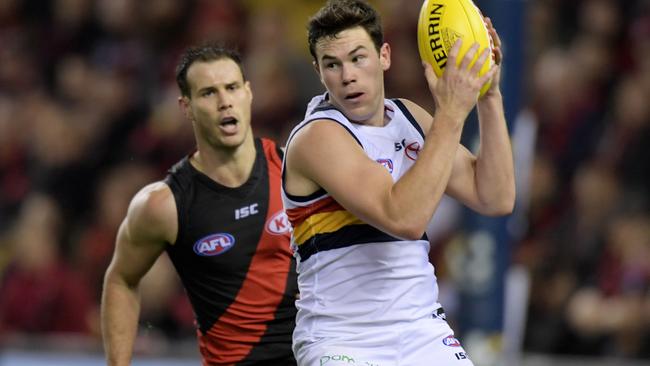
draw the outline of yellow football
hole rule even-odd
[[[481,12],[471,0],[425,0],[422,5],[418,21],[418,46],[421,59],[431,64],[437,76],[441,76],[446,65],[449,51],[458,38],[462,38],[462,46],[459,53],[458,64],[460,64],[462,57],[475,41],[480,45],[479,50],[472,63],[476,60],[481,51],[486,48],[491,48],[491,40]],[[491,68],[493,61],[490,56],[481,69],[479,75],[484,74]],[[489,87],[489,82],[481,90],[480,95],[484,94]]]

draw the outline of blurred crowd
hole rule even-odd
[[[253,87],[253,124],[256,135],[270,137],[282,144],[293,125],[301,120],[307,100],[322,90],[306,47],[306,18],[322,5],[322,0],[1,0],[0,5],[0,263],[0,344],[17,336],[72,333],[99,338],[98,308],[103,275],[112,254],[114,237],[133,194],[146,183],[163,178],[168,166],[194,150],[192,129],[178,109],[174,69],[179,53],[187,46],[211,39],[237,46],[243,55],[245,72]],[[650,0],[529,0],[526,7],[525,73],[520,76],[525,108],[536,118],[537,132],[523,236],[511,245],[513,262],[524,265],[533,276],[525,339],[525,351],[650,358]],[[375,0],[371,2],[382,10],[387,41],[391,43],[393,64],[386,77],[388,97],[400,95],[431,109],[433,104],[422,75],[415,37],[420,1]],[[144,334],[169,340],[194,336],[193,315],[169,261],[163,256],[145,279],[141,320]]]
[[[526,81],[530,107],[539,122],[536,152],[532,168],[527,232],[523,241],[516,244],[515,260],[526,265],[533,277],[527,326],[526,349],[539,352],[595,354],[650,358],[650,5],[649,1],[611,1],[607,0],[555,1],[532,1],[529,8],[529,32],[527,49],[530,61]]]

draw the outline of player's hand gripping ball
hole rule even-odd
[[[449,51],[458,38],[462,38],[462,45],[459,53],[458,64],[462,62],[462,57],[475,42],[479,44],[479,49],[471,65],[475,62],[481,52],[486,48],[491,48],[491,40],[481,12],[471,0],[425,0],[421,8],[418,23],[418,46],[421,59],[431,64],[436,75],[440,78],[446,65]],[[478,73],[482,76],[492,68],[493,61],[490,56]],[[480,92],[481,97],[489,88],[490,84],[488,81],[482,88]]]

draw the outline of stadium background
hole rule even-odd
[[[305,40],[305,22],[322,1],[258,0],[1,0],[0,5],[0,309],[0,365],[102,365],[98,312],[102,275],[110,259],[115,232],[133,194],[147,182],[163,177],[166,168],[193,148],[192,130],[178,110],[173,68],[182,48],[209,38],[240,46],[254,93],[253,125],[257,134],[283,142],[292,126],[300,120],[307,100],[322,89],[312,69]],[[504,42],[503,92],[516,155],[518,198],[514,215],[499,219],[482,219],[446,200],[429,231],[434,246],[431,255],[440,279],[442,303],[477,365],[650,365],[650,102],[650,0],[485,0],[476,2],[492,19]],[[198,362],[190,309],[168,260],[163,256],[145,280],[136,365],[172,365]],[[391,43],[393,64],[386,76],[387,96],[405,97],[431,108],[418,57],[414,30],[421,1],[376,0],[370,2],[381,8],[387,41]],[[473,117],[466,125],[463,142],[474,149],[477,125]]]

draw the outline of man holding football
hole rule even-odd
[[[428,260],[429,243],[424,232],[443,194],[447,194],[479,213],[492,216],[509,214],[513,209],[515,193],[512,155],[499,86],[499,62],[481,77],[478,72],[491,56],[489,47],[479,53],[475,43],[464,56],[459,55],[460,41],[451,48],[445,72],[438,79],[429,64],[425,64],[425,76],[435,103],[433,116],[410,100],[385,98],[383,74],[390,68],[390,46],[384,42],[379,16],[371,6],[361,0],[330,0],[309,22],[309,44],[314,66],[327,92],[314,98],[308,107],[305,119],[291,132],[287,145],[283,174],[283,198],[286,211],[293,228],[292,245],[298,261],[297,266],[300,294],[293,348],[299,365],[345,365],[352,363],[366,365],[473,365],[448,324],[438,298],[438,287],[432,266]],[[481,146],[476,156],[460,144],[462,128],[469,112],[478,105]],[[499,61],[501,55],[495,31],[487,21],[495,42],[494,57]],[[479,100],[479,91],[489,82],[491,86]]]

